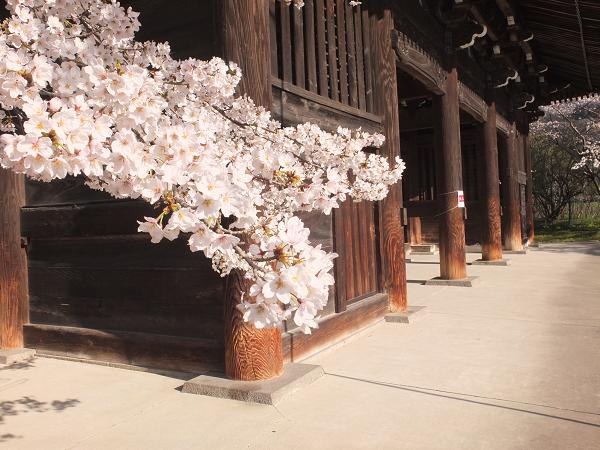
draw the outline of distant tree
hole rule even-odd
[[[580,174],[594,191],[600,196],[600,96],[593,96],[568,102],[554,103],[542,108],[545,114],[539,121],[532,125],[532,131],[536,139],[545,141],[547,146],[553,144],[569,154],[573,164],[572,169]]]
[[[578,156],[553,143],[544,135],[533,135],[532,143],[533,192],[536,210],[546,223],[551,224],[556,221],[573,200],[584,192],[586,188],[586,177],[581,169],[573,169],[578,161]]]

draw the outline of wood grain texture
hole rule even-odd
[[[25,249],[21,248],[20,229],[20,209],[25,203],[24,177],[0,168],[0,349],[18,348],[23,346],[23,324],[28,321],[28,296],[27,263]]]
[[[359,108],[362,110],[367,111],[366,96],[365,69],[364,58],[365,58],[363,42],[363,34],[362,13],[361,8],[355,7],[353,8],[354,20],[354,31],[356,42],[356,48],[357,80],[358,86],[357,86],[359,98]]]
[[[280,15],[279,13],[280,23],[280,45],[282,73],[283,79],[288,82],[293,82],[293,66],[294,56],[292,53],[292,43],[291,20],[291,8],[280,0],[279,5]],[[244,86],[243,91],[244,93],[249,86]],[[258,0],[259,4],[263,0]]]
[[[423,243],[422,232],[421,221],[421,217],[410,217],[409,220],[410,240],[410,244],[414,245],[418,245]]]
[[[317,63],[316,54],[317,56],[316,39],[315,8],[313,0],[306,0],[304,8],[305,12],[305,27],[306,49],[306,60],[307,82],[307,89],[314,93],[318,93]]]
[[[91,329],[51,325],[28,324],[24,326],[25,343],[28,347],[33,348],[42,353],[145,367],[186,372],[219,371],[223,370],[223,353],[221,341],[161,335],[153,333],[140,333],[111,330]]]
[[[241,300],[242,292],[248,292],[251,284],[239,273],[232,273],[227,279],[226,283],[224,312],[225,330],[225,373],[227,377],[236,380],[253,381],[270,379],[283,374],[283,360],[281,334],[281,330],[277,328],[256,329],[253,325],[245,323],[237,306]]]
[[[138,226],[137,221],[142,220],[144,216],[156,216],[156,210],[153,206],[138,200],[128,200],[86,204],[76,204],[42,207],[26,207],[21,210],[21,231],[23,236],[31,238],[71,237],[138,234],[137,230]]]
[[[325,0],[327,34],[327,45],[329,84],[329,97],[333,100],[340,101],[338,54],[338,48],[336,40],[336,29],[335,0]]]
[[[269,46],[269,0],[223,0],[224,35],[223,40],[227,58],[239,64],[245,74],[239,92],[253,98],[256,104],[270,109],[272,105],[272,93],[270,63],[271,54]],[[283,374],[283,362],[280,330],[275,328],[259,330],[244,322],[241,312],[237,308],[243,292],[247,292],[248,283],[239,272],[235,271],[227,278],[225,291],[224,310],[225,372],[229,378],[241,380],[259,380],[272,378]],[[284,47],[284,59],[287,51]],[[286,7],[288,15],[290,6]]]
[[[521,232],[521,218],[520,189],[518,177],[518,149],[519,145],[517,141],[518,137],[515,123],[512,121],[509,134],[506,140],[506,149],[505,158],[500,159],[505,163],[501,170],[504,176],[502,180],[503,198],[503,231],[504,249],[509,250],[522,250],[523,246]]]
[[[329,97],[329,91],[328,68],[327,70],[328,60],[327,56],[326,13],[324,0],[315,0],[315,6],[316,29],[317,47],[317,59],[319,94],[324,97]]]
[[[262,104],[263,99],[270,99],[271,94],[270,77],[271,64],[270,59],[269,0],[222,0],[223,37],[222,37],[224,58],[239,65],[244,75],[238,87],[239,91],[250,95],[257,103]]]
[[[290,125],[307,122],[318,123],[321,128],[334,132],[340,126],[352,129],[360,128],[370,133],[382,131],[381,117],[360,110],[343,104],[277,79],[273,83],[273,103],[272,112],[274,117],[286,125]]]
[[[501,222],[500,199],[500,186],[498,162],[498,149],[496,119],[496,104],[492,101],[487,104],[487,120],[481,125],[482,137],[482,154],[480,168],[482,176],[480,185],[481,191],[480,197],[482,202],[481,207],[481,233],[482,259],[486,261],[502,260],[502,252]]]
[[[296,85],[305,88],[305,55],[304,32],[305,30],[304,15],[307,11],[303,9],[293,8],[293,15],[294,43],[293,45],[294,49],[294,81]]]
[[[298,331],[284,333],[282,341],[285,362],[297,361],[307,357],[331,345],[349,335],[377,321],[389,311],[388,299],[386,294],[378,294],[350,306],[347,310],[341,313],[326,317],[319,322],[319,328],[313,331],[312,335],[306,335]]]
[[[350,105],[359,109],[358,79],[357,72],[357,47],[355,33],[354,15],[352,10],[352,6],[346,0],[345,5],[345,12],[346,16],[345,24],[346,28],[347,44],[348,75],[349,91],[349,99]]]
[[[443,280],[463,279],[467,277],[465,248],[465,234],[464,213],[463,209],[457,207],[457,191],[463,189],[460,126],[460,114],[458,90],[458,75],[455,67],[447,75],[445,87],[445,95],[434,97],[436,146],[436,167],[438,187],[438,206],[440,262],[440,275]]]
[[[363,41],[364,63],[365,85],[365,103],[367,112],[374,112],[373,89],[372,61],[371,52],[371,47],[370,40],[371,38],[369,12],[364,8],[361,13],[362,33]]]
[[[390,38],[394,25],[390,9],[390,2],[379,2],[369,10],[370,28],[370,46],[373,86],[373,98],[374,112],[383,117],[383,125],[386,141],[381,151],[392,163],[395,157],[400,155],[400,136],[397,88],[396,61]],[[383,287],[389,296],[390,307],[392,311],[404,311],[407,307],[406,273],[404,247],[404,227],[402,226],[400,213],[403,204],[402,185],[399,183],[392,186],[386,199],[382,201],[379,209],[380,213],[380,247],[382,266]]]
[[[184,239],[154,245],[143,235],[107,237],[48,239],[32,239],[28,250],[29,262],[30,314],[32,323],[54,325],[145,332],[166,335],[216,339],[222,342],[223,326],[222,308],[223,294],[223,279],[213,272],[210,261],[201,255],[190,252]]]
[[[345,12],[346,0],[336,0],[336,11],[335,9],[337,43],[336,44],[338,54],[339,80],[339,93],[341,103],[348,105],[349,103],[349,92],[347,50],[346,29]],[[335,36],[333,41],[336,42]]]

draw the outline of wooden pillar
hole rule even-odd
[[[270,110],[272,104],[271,81],[271,69],[269,0],[223,0],[223,48],[225,60],[236,62],[241,68],[243,75],[239,88],[239,93],[248,95],[258,104]],[[281,339],[281,329],[271,328],[259,330],[244,321],[242,316],[236,307],[241,298],[242,292],[247,292],[249,285],[239,272],[234,272],[227,278],[226,286],[224,314],[225,326],[225,375],[232,379],[252,381],[272,378],[283,374],[283,361]]]
[[[521,231],[520,189],[518,179],[518,151],[519,145],[517,141],[518,137],[515,123],[513,120],[506,142],[506,158],[503,158],[505,165],[502,169],[504,172],[504,203],[503,207],[504,249],[512,251],[523,249]]]
[[[422,234],[421,217],[409,217],[410,240],[411,245],[418,245],[422,244]]]
[[[462,189],[462,170],[460,128],[460,117],[457,69],[453,68],[448,74],[446,82],[446,94],[434,97],[436,164],[439,212],[438,213],[439,228],[440,278],[450,280],[467,278],[465,246],[465,235],[464,210],[457,207],[457,191]]]
[[[526,190],[526,227],[528,242],[529,246],[534,242],[535,238],[534,212],[533,205],[533,190],[532,167],[532,159],[529,132],[523,135],[523,143],[525,154],[525,167],[527,179]]]
[[[396,64],[395,56],[392,46],[391,35],[394,25],[389,1],[383,0],[375,4],[369,3],[371,52],[373,87],[374,113],[383,117],[383,133],[386,138],[385,144],[381,149],[382,154],[386,154],[392,164],[395,157],[400,155],[400,139]],[[391,188],[386,199],[382,201],[379,209],[380,213],[381,246],[383,265],[383,286],[389,296],[390,308],[392,312],[406,311],[407,307],[406,271],[404,247],[404,230],[401,218],[401,209],[403,205],[402,184],[398,183]]]
[[[496,114],[496,105],[494,101],[489,101],[487,111],[487,119],[482,125],[482,140],[483,144],[481,162],[481,168],[482,180],[480,184],[481,192],[481,220],[482,260],[487,261],[502,260],[501,214],[500,209],[500,190]]]
[[[20,209],[25,203],[24,181],[23,176],[14,174],[0,167],[0,349],[23,348],[23,324],[28,322],[28,291],[27,260],[25,250],[21,247],[20,218]]]

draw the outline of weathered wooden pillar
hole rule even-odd
[[[486,261],[502,260],[501,214],[500,205],[500,192],[497,136],[496,107],[495,100],[487,103],[487,119],[482,125],[482,140],[483,144],[481,162],[481,181],[480,185],[481,191],[481,221],[482,259]]]
[[[448,280],[463,279],[467,277],[465,245],[465,235],[464,210],[457,207],[458,203],[457,191],[462,189],[462,170],[460,128],[460,114],[457,71],[454,67],[447,75],[445,94],[434,98],[434,111],[436,166],[439,211],[437,215],[439,226],[440,278]]]
[[[374,112],[383,117],[383,133],[386,138],[385,144],[381,149],[382,154],[387,155],[391,163],[400,155],[400,139],[396,64],[395,55],[392,47],[391,34],[394,24],[389,1],[383,0],[375,4],[369,3],[372,72],[373,86]],[[391,188],[386,200],[381,201],[380,216],[384,287],[389,296],[390,309],[393,313],[407,310],[407,295],[404,244],[404,230],[401,218],[401,209],[403,205],[402,186],[400,182]]]
[[[525,168],[527,180],[526,189],[526,227],[528,242],[529,246],[534,242],[535,238],[534,212],[533,205],[533,190],[532,167],[532,159],[529,132],[523,135],[523,144],[525,155]]]
[[[246,94],[253,99],[255,103],[270,109],[272,105],[269,17],[269,0],[223,0],[223,48],[225,60],[236,62],[241,68],[243,75],[239,88],[240,94]],[[248,282],[237,272],[227,277],[226,286],[224,314],[225,326],[225,375],[232,379],[251,381],[272,378],[283,374],[283,362],[281,338],[281,329],[271,328],[259,330],[244,321],[242,316],[236,307],[241,298],[242,292],[247,292],[249,287]]]
[[[419,245],[423,243],[422,238],[422,225],[420,217],[409,217],[410,239],[410,243],[413,245]]]
[[[0,168],[0,349],[11,349],[23,347],[23,324],[28,322],[28,291],[27,260],[25,250],[21,247],[20,228],[20,208],[25,204],[24,176],[14,174],[6,170]]]
[[[523,249],[521,233],[520,189],[518,179],[518,148],[519,148],[516,124],[512,121],[509,134],[506,140],[506,158],[503,158],[505,165],[502,169],[504,173],[503,190],[504,194],[503,217],[503,225],[504,249],[511,251],[518,251]]]

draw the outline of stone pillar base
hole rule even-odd
[[[385,321],[389,323],[402,323],[406,324],[415,322],[417,320],[422,318],[425,314],[425,306],[409,306],[407,311],[394,313],[390,313],[385,316]]]
[[[323,376],[324,372],[321,366],[291,363],[284,366],[284,372],[281,376],[269,380],[257,381],[246,381],[232,380],[222,377],[202,375],[187,381],[182,388],[183,393],[195,394],[254,403],[274,405],[289,395]]]
[[[0,365],[8,365],[25,361],[30,359],[35,356],[35,350],[23,348],[17,349],[10,349],[0,350]]]
[[[527,249],[523,249],[521,250],[503,250],[503,254],[517,254],[522,255],[527,254]]]
[[[493,266],[506,266],[510,265],[510,260],[506,259],[497,260],[489,261],[481,259],[479,259],[474,261],[470,264],[474,265]]]
[[[462,279],[451,280],[443,279],[439,277],[434,278],[426,281],[424,285],[433,286],[442,286],[465,287],[473,287],[473,286],[478,278],[477,276],[469,276],[469,277]]]

